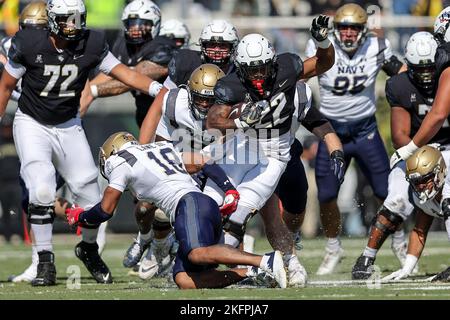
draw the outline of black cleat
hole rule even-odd
[[[368,257],[363,255],[361,255],[357,260],[355,264],[352,269],[352,279],[355,280],[364,280],[369,279],[372,274],[374,271],[373,266],[375,259],[375,258]]]
[[[100,283],[107,284],[112,283],[112,276],[109,269],[102,259],[98,253],[98,243],[89,243],[82,241],[76,245],[75,250],[75,255],[83,262],[85,266],[97,282]]]
[[[439,273],[434,277],[433,277],[431,281],[434,282],[450,282],[450,267],[447,268],[447,269]]]
[[[45,251],[38,252],[39,258],[39,262],[37,268],[37,276],[31,282],[31,286],[49,286],[56,285],[56,270],[54,262],[54,255],[52,252],[43,250]]]

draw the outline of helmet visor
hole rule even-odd
[[[215,96],[213,95],[207,95],[201,94],[194,92],[192,92],[192,101],[193,105],[199,113],[199,115],[202,119],[206,118],[208,111],[208,110],[215,102]]]
[[[232,50],[232,44],[228,42],[220,41],[202,41],[201,46],[202,44],[202,50],[208,61],[214,63],[219,64],[224,63],[229,60]]]
[[[147,40],[151,40],[151,32],[153,27],[153,23],[151,20],[147,20],[138,18],[130,18],[124,21],[125,33],[127,38],[130,42],[139,43],[143,42]]]
[[[82,35],[86,26],[86,14],[73,13],[75,14],[62,15],[58,15],[55,17],[55,21],[58,26],[60,36],[67,40],[74,40],[79,39]]]
[[[245,78],[251,81],[260,80],[265,80],[271,76],[272,70],[272,62],[253,66],[244,65],[241,69]]]
[[[435,70],[435,65],[433,64],[431,65],[409,65],[408,67],[412,76],[413,80],[420,85],[424,87],[431,86],[433,85]]]

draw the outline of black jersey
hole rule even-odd
[[[112,53],[124,64],[131,67],[135,66],[142,61],[150,61],[162,66],[167,66],[177,48],[174,40],[164,37],[159,36],[141,46],[138,50],[135,50],[136,46],[127,44],[127,43],[122,33],[116,40],[112,49]],[[145,117],[150,106],[153,102],[154,98],[150,96],[134,90],[130,92],[132,93],[135,99],[135,103],[137,108],[136,113],[136,120],[139,127],[140,127]],[[164,79],[153,79],[160,82],[164,81]]]
[[[189,49],[181,49],[176,53],[172,59],[169,64],[169,76],[172,81],[178,86],[182,85],[186,85],[193,71],[198,67],[203,64],[200,51],[196,51]]]
[[[297,55],[289,53],[284,53],[277,56],[276,68],[277,72],[272,86],[272,90],[268,92],[266,91],[264,97],[259,96],[255,91],[244,86],[239,77],[236,71],[218,80],[214,91],[217,103],[222,104],[233,105],[241,102],[256,101],[264,99],[270,101],[271,107],[271,111],[261,119],[261,121],[253,128],[258,129],[280,129],[280,135],[290,131],[292,120],[292,116],[295,110],[294,101],[296,89],[296,84],[303,70],[303,65],[301,60]]]
[[[440,76],[444,70],[448,67],[450,67],[450,43],[448,42],[443,44],[438,47],[435,55],[436,67],[436,75],[435,73],[436,81],[435,80],[436,86],[437,86],[439,82],[438,81]]]
[[[8,55],[10,60],[25,67],[26,71],[22,78],[22,92],[18,104],[21,111],[43,124],[55,125],[66,121],[76,116],[79,108],[81,93],[85,86],[90,71],[102,62],[109,50],[104,34],[96,31],[88,30],[80,41],[75,42],[69,47],[59,52],[50,41],[50,33],[46,30],[23,29],[17,32],[13,39]]]
[[[427,113],[431,108],[434,98],[433,94],[428,95],[415,86],[406,72],[403,72],[388,79],[386,83],[386,97],[391,107],[400,107],[406,109],[409,113],[411,117],[411,130],[410,135],[411,139],[415,135]],[[450,131],[449,120],[446,120],[443,126],[431,140],[430,143],[450,144]]]

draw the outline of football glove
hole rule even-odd
[[[238,128],[247,128],[259,122],[270,110],[270,103],[266,100],[262,100],[255,102],[250,102],[244,105],[242,108],[241,114],[239,118],[235,120],[235,122]]]
[[[399,280],[407,278],[410,274],[402,268],[381,279],[383,281],[395,280]]]
[[[313,19],[310,31],[312,37],[316,42],[320,48],[328,48],[330,44],[330,42],[328,38],[328,29],[329,17],[325,15],[319,15],[319,16]]]
[[[220,212],[223,218],[230,215],[234,212],[236,211],[240,197],[240,196],[237,190],[231,189],[233,190],[228,190],[225,194],[225,196],[223,204],[220,208]]]
[[[65,211],[66,218],[70,226],[78,226],[79,220],[79,216],[83,211],[84,213],[84,209],[73,204],[71,208],[67,208]]]
[[[330,157],[331,161],[331,170],[338,180],[340,184],[342,184],[344,180],[345,173],[346,167],[343,151],[339,150],[336,150],[331,153]]]

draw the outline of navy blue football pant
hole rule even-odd
[[[342,123],[331,120],[329,120],[342,142],[345,156],[346,165],[348,166],[353,157],[369,182],[376,196],[382,200],[386,199],[388,192],[388,177],[390,168],[389,159],[377,127],[375,116],[360,120],[362,121]],[[315,173],[318,190],[319,203],[327,203],[337,198],[340,186],[339,182],[331,170],[329,154],[325,144],[320,142],[316,159],[316,169]]]
[[[174,228],[176,237],[179,243],[179,247],[177,254],[173,271],[173,278],[175,279],[176,274],[180,272],[199,272],[217,268],[217,265],[197,265],[190,262],[188,258],[189,253],[194,249],[223,243],[223,236],[221,215],[217,203],[211,198],[200,192],[190,192],[182,197],[179,202],[176,210]]]

